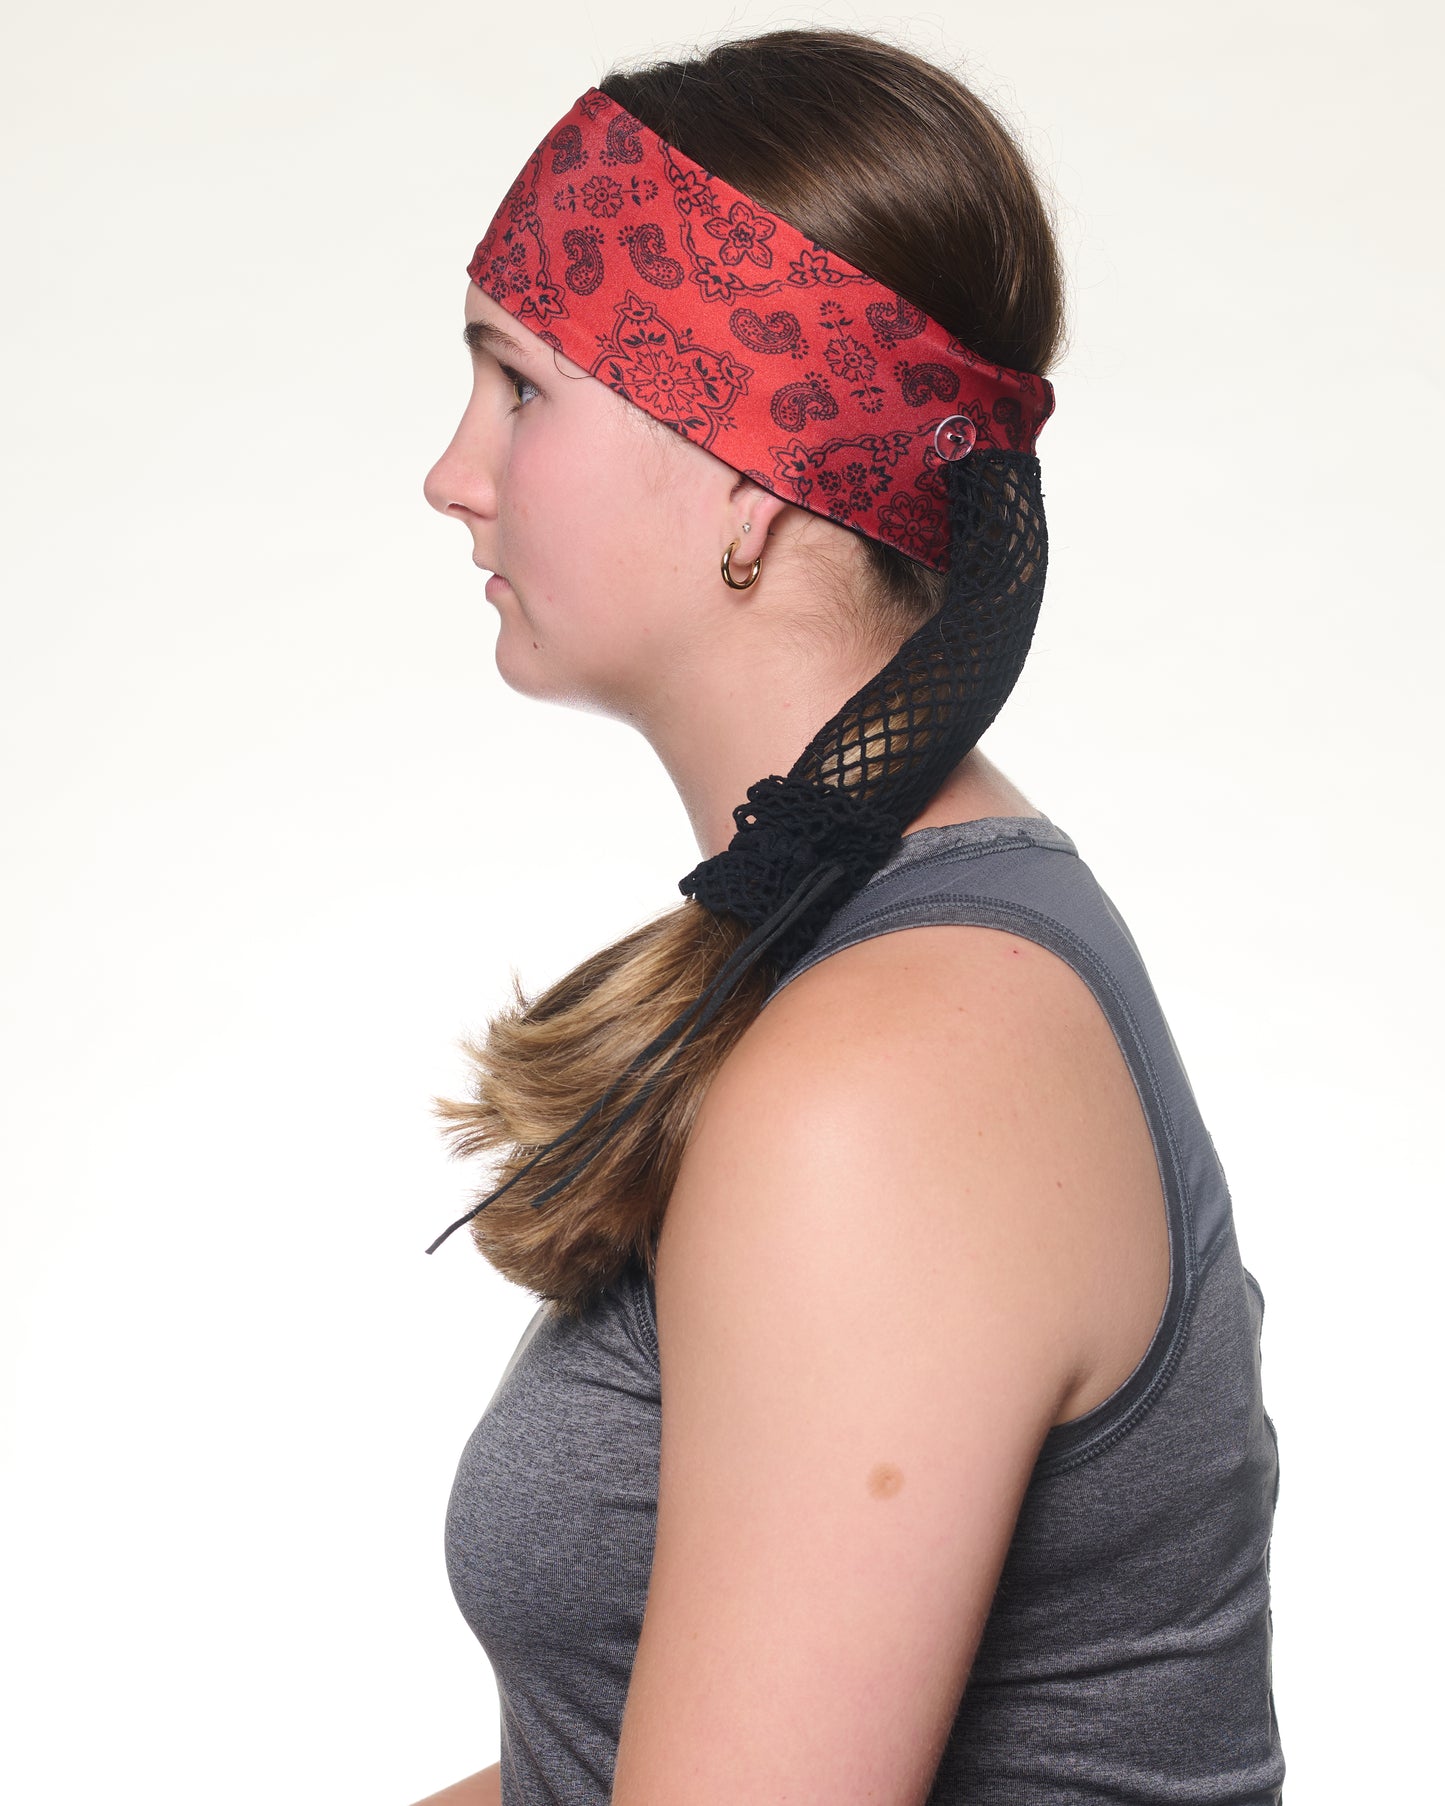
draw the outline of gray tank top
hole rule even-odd
[[[1241,1263],[1225,1176],[1133,937],[1068,835],[1045,818],[995,818],[916,831],[831,920],[815,946],[778,979],[768,999],[821,958],[871,936],[926,923],[991,925],[1050,948],[1085,979],[1112,1025],[1148,1116],[1167,1203],[1171,1273],[1166,1307],[1148,1350],[1117,1391],[1082,1417],[1050,1428],[1030,1479],[979,1648],[928,1800],[930,1806],[1050,1806],[1099,1801],[1221,1806],[1278,1806],[1284,1769],[1272,1689],[1269,1547],[1278,1483],[1277,1442],[1261,1393],[1262,1292]],[[629,1270],[578,1323],[538,1306],[462,1455],[447,1511],[444,1549],[454,1595],[489,1659],[500,1697],[502,1806],[606,1806],[649,1579],[655,1529],[661,1403],[654,1291],[641,1266]]]

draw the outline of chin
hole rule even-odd
[[[610,699],[605,686],[579,678],[575,673],[559,672],[547,649],[538,643],[526,623],[504,622],[495,647],[495,666],[502,681],[516,694],[590,713],[629,721],[630,712]]]
[[[541,700],[553,700],[554,689],[544,667],[542,650],[532,640],[529,629],[523,626],[519,633],[526,643],[519,653],[517,646],[518,636],[504,623],[495,646],[495,663],[498,674],[507,686],[518,694]]]

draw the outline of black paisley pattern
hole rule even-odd
[[[626,228],[620,236],[638,276],[646,282],[663,289],[677,289],[684,283],[686,272],[679,261],[666,254],[666,239],[660,227],[652,220],[640,225]]]
[[[901,361],[895,368],[901,394],[910,405],[922,407],[936,401],[951,404],[958,398],[960,385],[957,373],[945,365],[935,362],[911,365]]]
[[[827,420],[836,418],[839,412],[838,402],[830,389],[817,373],[810,371],[802,381],[785,385],[774,393],[770,407],[772,418],[783,431],[795,434],[802,432],[808,420]]]
[[[572,124],[558,130],[553,138],[551,168],[553,174],[561,174],[580,167],[585,160],[581,128],[577,124]]]
[[[601,234],[595,230],[575,228],[565,231],[562,236],[563,251],[571,258],[564,271],[564,279],[570,291],[578,295],[590,294],[603,283],[604,267],[601,249]]]
[[[741,344],[758,355],[779,355],[797,352],[804,344],[801,324],[795,314],[783,309],[773,310],[764,319],[753,307],[737,308],[729,317],[729,328]]]
[[[900,296],[885,302],[870,302],[865,311],[869,324],[880,343],[890,348],[918,337],[928,325],[927,316],[918,308]]]

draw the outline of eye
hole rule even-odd
[[[514,389],[523,388],[531,390],[535,394],[539,394],[540,390],[528,378],[505,365],[499,366]],[[525,404],[525,397],[519,400],[507,413],[514,413],[520,410]]]

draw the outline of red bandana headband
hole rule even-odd
[[[596,87],[588,89],[536,148],[504,198],[468,266],[468,275],[521,324],[620,394],[775,495],[881,541],[941,572],[949,568],[949,516],[941,465],[978,447],[1030,454],[1056,399],[1048,379],[985,362],[916,306],[690,160]]]

